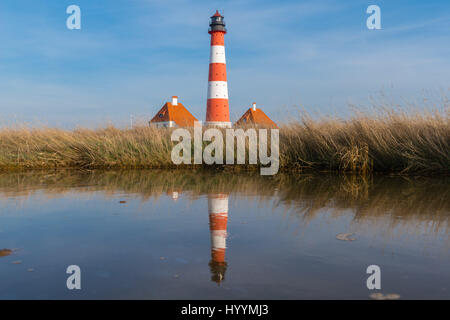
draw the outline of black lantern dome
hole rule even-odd
[[[219,31],[224,32],[226,32],[224,17],[217,11],[216,12],[211,18],[209,32]]]

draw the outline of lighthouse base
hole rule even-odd
[[[230,128],[232,127],[232,123],[230,122],[211,121],[210,121],[205,121],[204,126],[214,127],[225,128]]]

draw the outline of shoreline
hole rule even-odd
[[[50,173],[76,172],[122,172],[145,171],[168,171],[175,173],[195,172],[225,174],[233,173],[240,174],[254,174],[259,176],[260,166],[251,167],[239,165],[213,166],[215,165],[176,165],[172,166],[152,166],[128,167],[112,166],[106,167],[104,166],[90,167],[8,167],[10,168],[0,167],[0,174],[17,173],[47,172]],[[261,176],[270,178],[279,175],[291,174],[302,175],[325,176],[355,176],[368,177],[372,176],[399,177],[418,177],[431,178],[450,177],[450,170],[435,172],[418,172],[410,171],[406,172],[386,171],[370,171],[366,172],[350,171],[328,170],[317,170],[309,168],[290,168],[282,167],[275,175]]]

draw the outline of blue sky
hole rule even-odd
[[[348,105],[366,106],[370,97],[384,91],[393,96],[410,99],[423,97],[423,91],[448,91],[450,87],[450,1],[444,0],[417,1],[413,0],[367,1],[352,0],[298,1],[241,0],[237,1],[137,0],[0,0],[0,125],[27,122],[63,127],[96,126],[109,122],[119,125],[128,125],[131,115],[140,119],[148,119],[174,94],[200,121],[205,118],[209,51],[208,20],[217,8],[224,14],[227,25],[226,48],[231,120],[235,120],[254,102],[276,121],[287,121],[301,107],[313,113],[349,115]],[[73,3],[81,7],[82,30],[66,29],[66,8]],[[376,3],[381,9],[381,30],[368,30],[366,26],[366,7]]]

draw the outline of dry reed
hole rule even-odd
[[[365,174],[373,172],[420,173],[450,173],[450,122],[449,112],[421,113],[411,114],[389,111],[376,115],[359,114],[347,121],[329,118],[314,120],[305,115],[295,122],[280,126],[280,170],[350,171]],[[158,129],[145,126],[123,129],[110,126],[100,129],[81,129],[69,130],[46,128],[0,128],[0,169],[53,168],[174,168],[170,155],[174,142],[170,140],[171,129]]]

